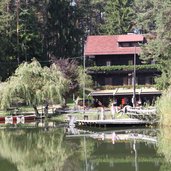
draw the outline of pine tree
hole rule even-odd
[[[171,43],[170,45],[171,37],[171,33],[170,28],[171,24],[171,16],[170,18],[171,12],[171,4],[170,0],[167,0],[163,2],[157,0],[155,1],[151,1],[153,4],[152,12],[156,14],[154,16],[155,26],[156,24],[155,29],[153,32],[155,31],[156,33],[156,37],[143,47],[143,52],[142,50],[141,58],[148,62],[148,61],[153,60],[158,63],[160,64],[160,68],[162,73],[161,77],[156,78],[158,85],[158,87],[162,89],[166,89],[171,83],[171,79],[170,81],[171,75],[171,57],[170,59],[171,53]],[[157,9],[156,7],[156,3],[158,7]]]
[[[15,63],[12,62],[15,62],[15,58],[13,54],[13,46],[11,41],[12,39],[12,34],[14,31],[13,27],[12,29],[11,27],[14,16],[14,15],[9,12],[11,12],[10,5],[10,0],[0,0],[0,43],[1,41],[0,46],[0,81],[1,79],[3,80],[9,76],[12,71],[15,67]],[[13,65],[10,64],[13,63]]]
[[[48,13],[47,24],[47,32],[48,30],[47,41],[48,41],[47,48],[48,54],[50,58],[54,57],[58,58],[63,57],[61,58],[74,57],[80,55],[81,43],[80,45],[81,39],[81,37],[83,34],[82,30],[78,27],[78,22],[79,8],[76,7],[78,6],[71,6],[71,4],[66,0],[50,0],[47,9]]]
[[[42,47],[43,45],[40,29],[37,12],[39,12],[38,11],[35,4],[30,2],[31,3],[23,1],[20,2],[19,15],[19,23],[18,27],[19,31],[19,47],[18,51],[20,59],[20,62],[25,61],[31,61],[32,58],[35,57],[41,61],[42,60],[41,57],[43,52]]]
[[[106,5],[105,10],[105,22],[103,26],[102,24],[102,29],[104,34],[124,34],[129,32],[132,28],[134,24],[133,21],[135,17],[135,14],[132,8],[133,2],[133,0],[109,0]]]
[[[143,33],[147,33],[153,31],[155,31],[156,27],[156,16],[158,9],[159,4],[155,2],[157,1],[155,0],[142,0],[144,1],[140,0],[134,0],[134,3],[133,8],[136,14],[136,16],[135,23],[137,28],[140,29],[141,29],[142,34]]]
[[[41,60],[42,52],[42,38],[39,26],[38,17],[37,13],[38,11],[34,2],[30,1],[20,0],[16,1],[8,0],[1,0],[0,3],[0,30],[1,34],[0,38],[1,42],[0,47],[0,59],[1,65],[0,72],[2,79],[3,80],[12,74],[19,64],[23,61],[30,61],[32,57],[36,57]]]

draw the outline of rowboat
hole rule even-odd
[[[1,123],[8,124],[14,124],[23,123],[31,121],[34,121],[36,119],[36,115],[32,114],[33,115],[16,115],[12,116],[14,115],[5,116],[1,116],[0,119],[0,123],[3,124]]]

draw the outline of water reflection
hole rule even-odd
[[[161,171],[170,171],[171,165],[171,138],[170,134],[171,132],[171,128],[167,127],[162,127],[161,126],[160,131],[158,135],[158,152],[159,154],[164,156],[165,160],[164,160],[162,165],[161,167]]]
[[[157,141],[157,130],[155,129],[134,129],[118,130],[114,130],[98,132],[90,131],[82,129],[80,129],[73,127],[68,127],[66,131],[67,135],[66,137],[86,137],[84,136],[89,137],[100,140],[107,141],[111,141],[113,145],[114,143],[118,141],[135,140],[133,141],[137,140],[144,141],[150,143],[156,143]]]
[[[52,121],[52,123],[46,120],[36,123],[32,123],[28,126],[24,125],[18,126],[10,126],[6,129],[0,131],[0,170],[7,171],[61,171],[114,171],[140,171],[144,170],[149,171],[169,171],[169,167],[170,165],[165,162],[162,155],[158,155],[156,150],[159,144],[159,150],[160,154],[165,154],[167,159],[171,159],[169,152],[171,147],[169,134],[170,130],[165,131],[158,134],[158,130],[154,129],[130,129],[100,130],[94,130],[80,129],[71,127],[67,128],[61,123]],[[163,139],[165,138],[168,133],[168,139]]]
[[[1,138],[0,144],[1,148],[0,149],[0,156],[2,156],[2,158],[7,160],[11,162],[16,168],[16,170],[23,171],[42,171],[46,170],[51,171],[59,171],[63,169],[64,164],[66,160],[71,154],[72,153],[68,153],[67,145],[63,143],[63,129],[59,129],[58,131],[45,132],[41,130],[28,130],[24,129],[26,130],[8,131],[9,130],[0,131],[0,140]],[[6,168],[2,169],[5,170],[9,170]]]
[[[103,131],[97,132],[84,130],[71,127],[67,129],[67,133],[66,137],[69,139],[79,139],[83,142],[82,147],[84,144],[83,152],[90,151],[88,155],[84,155],[85,170],[92,170],[92,171],[96,170],[101,171],[106,170],[110,171],[111,170],[121,170],[119,171],[125,170],[130,171],[128,170],[134,171],[132,170],[138,171],[146,169],[147,170],[160,170],[160,166],[161,160],[160,156],[157,155],[155,150],[157,141],[157,133],[156,129],[137,129],[117,130]],[[91,142],[91,151],[89,148],[89,142]]]

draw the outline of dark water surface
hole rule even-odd
[[[158,131],[154,129],[141,128],[137,129],[124,128],[106,129],[96,129],[86,130],[82,128],[66,128],[54,123],[48,123],[48,124],[36,126],[22,127],[18,127],[2,129],[0,131],[0,171],[73,171],[165,171],[171,168],[160,153],[158,155]]]

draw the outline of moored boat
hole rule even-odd
[[[36,119],[36,115],[34,114],[30,114],[32,115],[16,115],[2,116],[0,118],[0,123],[9,124],[13,124],[24,123],[30,121],[34,121]]]

